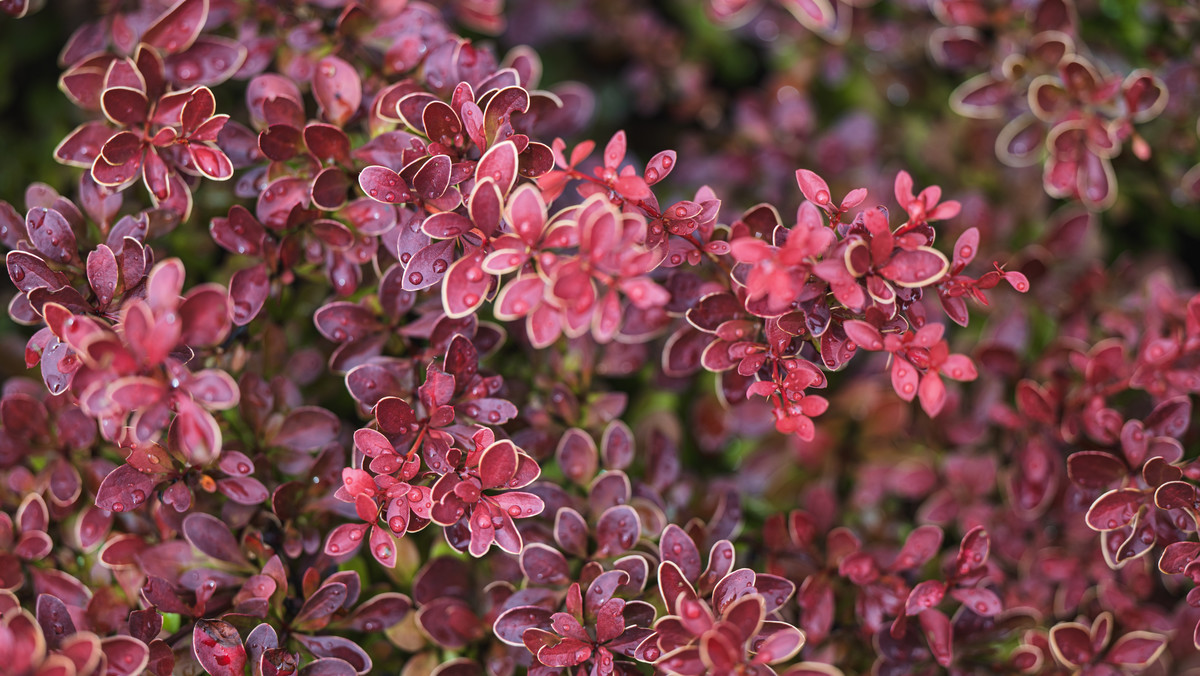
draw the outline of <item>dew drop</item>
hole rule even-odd
[[[959,252],[960,257],[964,259],[970,257],[973,253],[972,247],[968,246],[963,246]]]
[[[476,267],[472,267],[466,271],[465,275],[468,280],[472,282],[480,282],[483,278],[483,272],[480,268]]]
[[[389,526],[393,532],[399,533],[403,532],[406,527],[405,520],[398,516],[394,516],[389,521]]]
[[[355,529],[356,530],[351,530],[348,534],[349,539],[353,541],[360,541],[362,537],[362,531]]]
[[[112,511],[117,512],[123,512],[125,508],[122,502],[115,502],[112,506]]]
[[[821,190],[816,193],[815,197],[818,204],[825,204],[829,203],[830,197],[828,192]]]
[[[670,156],[666,156],[662,159],[661,163],[664,168],[670,168],[673,164],[673,160]]]
[[[645,173],[645,179],[647,183],[652,183],[656,182],[659,178],[659,174],[657,170],[653,168],[648,168]]]
[[[10,275],[12,279],[15,283],[19,283],[24,279],[26,274],[23,268],[15,265],[10,268]]]
[[[236,466],[239,473],[245,474],[250,473],[251,469],[249,465],[245,463],[240,463]]]
[[[369,190],[369,195],[373,197],[377,196],[378,192],[378,190],[373,188]]]
[[[145,492],[139,489],[135,489],[131,494],[134,503],[136,504],[140,503],[145,500]]]
[[[501,419],[499,412],[493,410],[488,413],[487,417],[490,422],[495,423],[499,423]]]
[[[905,394],[911,393],[914,391],[914,387],[911,383],[907,383],[903,385],[902,389]]]
[[[395,201],[395,194],[391,192],[389,192],[384,195],[384,201],[389,202],[389,203]]]
[[[340,552],[341,550],[340,546],[334,543],[328,544],[328,551],[331,553],[336,554]]]
[[[176,68],[176,75],[179,80],[188,81],[195,79],[199,74],[199,69],[196,63],[189,60],[181,61]]]
[[[480,300],[479,294],[469,293],[463,297],[464,303],[469,306],[473,306],[477,304]]]
[[[677,217],[681,218],[685,217],[687,213],[687,209],[683,206],[679,206],[675,208],[675,213]]]
[[[410,260],[411,260],[412,254],[406,252],[400,255],[400,260],[403,265],[407,265]]]
[[[410,283],[415,285],[420,284],[423,280],[423,275],[419,272],[411,272],[408,278]]]
[[[448,263],[443,259],[438,259],[433,262],[431,267],[435,273],[440,274],[445,272],[448,267]]]
[[[377,558],[389,558],[392,554],[392,550],[390,546],[385,544],[381,544],[375,548],[375,554]]]
[[[986,603],[982,602],[975,603],[976,610],[981,613],[986,612],[988,607]]]

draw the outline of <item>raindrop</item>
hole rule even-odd
[[[648,168],[645,173],[645,179],[647,183],[653,183],[657,181],[659,177],[658,171],[653,168]]]
[[[483,272],[480,268],[476,267],[472,267],[466,271],[465,275],[468,280],[472,282],[480,282],[483,278]]]
[[[673,159],[668,156],[662,158],[661,164],[665,168],[670,168],[673,164]]]
[[[420,284],[423,280],[423,275],[419,272],[412,272],[408,278],[410,283],[415,285]]]
[[[361,540],[363,533],[359,530],[355,529],[350,531],[348,535],[349,539],[353,541],[357,541]]]
[[[375,548],[375,554],[377,558],[387,558],[392,555],[392,551],[391,547],[385,544],[381,544]]]
[[[22,281],[25,277],[25,272],[23,268],[19,266],[13,265],[10,270],[10,274],[14,283],[18,283]]]
[[[468,293],[463,298],[465,304],[469,306],[474,306],[479,302],[480,298],[478,294]]]
[[[389,521],[389,526],[391,530],[397,533],[401,533],[405,529],[406,525],[405,520],[398,516],[394,516]]]
[[[392,202],[395,201],[395,194],[391,192],[389,192],[384,195],[384,201],[388,202]]]
[[[186,60],[179,63],[176,69],[176,75],[179,80],[188,81],[195,79],[199,76],[199,68],[194,61]]]
[[[448,263],[443,259],[438,259],[433,262],[431,267],[435,273],[440,274],[445,272],[448,267]]]
[[[332,543],[328,545],[328,551],[331,553],[336,554],[340,552],[340,546],[336,544]]]
[[[112,506],[112,510],[115,512],[121,512],[125,509],[124,505],[120,502],[115,502]]]
[[[829,203],[830,197],[828,192],[821,190],[816,193],[816,202],[820,204],[825,204]]]
[[[131,494],[132,499],[135,504],[141,503],[145,498],[145,492],[139,489],[135,489]]]
[[[516,505],[511,505],[507,511],[511,516],[516,517],[520,515],[521,511],[520,507]]]

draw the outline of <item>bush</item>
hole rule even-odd
[[[0,226],[12,289],[0,413],[0,657],[11,674],[506,674],[1183,673],[1199,667],[1200,481],[1190,395],[1200,391],[1200,296],[1187,288],[1200,185],[1194,130],[1200,68],[1193,49],[1200,12],[1172,3],[947,0],[895,3],[808,0],[668,2],[501,0],[112,3],[96,8],[8,1],[2,26],[17,86],[8,98],[14,155],[3,176]],[[45,93],[53,73],[67,101]]]

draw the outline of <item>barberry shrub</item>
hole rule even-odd
[[[1099,211],[1120,209],[1113,161],[1127,140],[1143,161],[1152,147],[1134,128],[1169,114],[1172,74],[1103,59],[1080,39],[1081,9],[1062,0],[1019,3],[931,2],[932,12],[820,0],[698,3],[688,22],[720,41],[742,26],[798,26],[837,45],[822,49],[856,67],[856,37],[875,51],[892,39],[855,21],[918,30],[937,68],[955,72],[999,64],[955,87],[944,106],[970,118],[1004,120],[993,149],[1008,166],[1041,165],[1044,191],[1068,204],[1041,216],[1024,232],[1005,222],[1003,200],[944,193],[890,160],[865,169],[848,163],[854,127],[795,163],[741,112],[746,149],[646,148],[644,130],[587,131],[603,99],[581,81],[544,84],[538,50],[466,38],[461,33],[539,36],[520,17],[562,11],[554,2],[497,2],[147,0],[106,5],[101,16],[73,19],[57,84],[76,124],[52,150],[60,170],[0,203],[11,318],[24,349],[0,390],[0,665],[15,676],[204,673],[220,676],[658,674],[1181,673],[1200,664],[1200,498],[1190,395],[1200,391],[1200,298],[1151,257],[1105,261]],[[610,31],[648,87],[655,77],[646,43],[663,19],[642,9],[582,0],[574,7],[593,31]],[[744,202],[728,177],[697,181],[712,158],[742,156],[787,177],[785,197]],[[19,0],[0,3],[0,11],[29,22],[55,10]],[[785,108],[778,121],[794,125],[804,106]]]

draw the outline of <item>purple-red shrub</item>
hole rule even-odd
[[[835,194],[821,171],[788,166],[795,217],[766,201],[736,211],[718,186],[670,187],[694,159],[661,148],[643,162],[624,131],[568,145],[585,123],[593,94],[576,82],[541,90],[542,59],[529,47],[497,52],[454,33],[437,7],[417,2],[248,3],[182,0],[129,5],[78,28],[62,51],[61,88],[82,120],[53,153],[77,173],[70,199],[45,182],[28,186],[21,211],[0,201],[0,234],[14,293],[8,315],[30,329],[23,356],[34,377],[8,379],[0,392],[0,662],[15,674],[365,674],[588,674],[1105,673],[1186,669],[1200,643],[1200,543],[1190,395],[1200,390],[1200,297],[1132,264],[1104,268],[1085,254],[1095,218],[1069,209],[1037,227],[1039,241],[1000,254],[984,210],[896,169],[886,177],[895,215],[862,184]],[[1005,35],[1003,72],[973,77],[951,97],[959,113],[1010,118],[997,147],[1004,159],[1045,163],[1046,191],[1100,210],[1117,198],[1111,159],[1127,139],[1142,158],[1150,147],[1132,128],[1165,110],[1165,81],[1140,68],[1115,77],[1075,50],[1073,6],[1047,0],[1004,14],[971,2],[935,2],[934,59],[954,71],[986,62],[983,35]],[[848,40],[859,3],[778,2],[810,30]],[[504,3],[459,1],[450,13],[475,30],[502,31]],[[733,24],[754,3],[708,2],[710,16]],[[970,299],[995,306],[982,329],[971,325]],[[834,156],[856,133],[842,130],[824,150]],[[19,18],[31,7],[9,1],[0,8]]]

